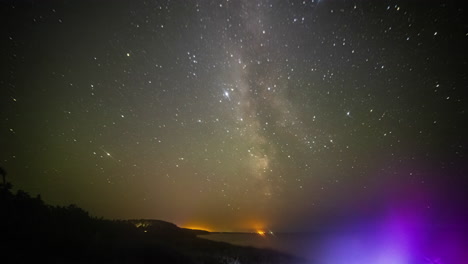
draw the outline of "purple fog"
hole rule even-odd
[[[340,227],[340,231],[326,236],[322,245],[314,254],[319,263],[328,264],[427,264],[461,264],[468,263],[467,231],[460,219],[464,219],[461,213],[442,216],[427,213],[418,201],[428,199],[420,199],[422,190],[411,190],[411,192],[402,192],[395,201],[374,220],[361,219]],[[438,198],[439,194],[433,192],[430,198]]]

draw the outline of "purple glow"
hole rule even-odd
[[[426,224],[424,220],[412,211],[401,208],[390,213],[385,217],[376,225],[371,224],[363,230],[355,231],[351,225],[346,231],[336,234],[327,236],[323,245],[319,252],[317,263],[330,264],[466,264],[468,259],[466,240],[460,232],[456,231],[448,231],[443,229],[429,228]]]
[[[372,234],[348,234],[331,237],[326,244],[326,248],[320,262],[326,264],[360,264],[364,263],[385,264],[409,264],[409,251],[406,245],[407,241],[398,234],[394,236],[391,234],[378,235]]]

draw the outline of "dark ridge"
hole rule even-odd
[[[197,235],[210,233],[206,231],[180,228],[171,223],[158,220],[108,220],[91,216],[84,210],[73,204],[65,207],[48,205],[43,202],[40,196],[32,197],[26,192],[18,190],[16,194],[11,192],[11,184],[3,183],[0,187],[0,242],[2,246],[2,263],[139,263],[241,263],[304,263],[299,258],[271,250],[237,246],[198,238]]]

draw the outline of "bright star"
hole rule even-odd
[[[102,147],[100,149],[104,152],[106,156],[111,158],[114,159],[114,157],[107,151]]]
[[[226,90],[224,90],[223,94],[224,98],[228,99],[230,101],[231,100],[229,92]]]

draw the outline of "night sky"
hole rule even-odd
[[[42,197],[48,203],[55,205],[77,204],[95,216],[116,219],[152,218],[170,221],[179,225],[227,231],[240,231],[264,228],[279,230],[310,230],[323,223],[342,218],[377,214],[402,201],[434,222],[452,219],[467,208],[468,143],[467,139],[468,33],[467,12],[459,4],[429,1],[346,1],[329,0],[285,1],[281,0],[241,1],[92,1],[1,1],[0,142],[0,164],[8,172],[7,179],[14,187]]]

